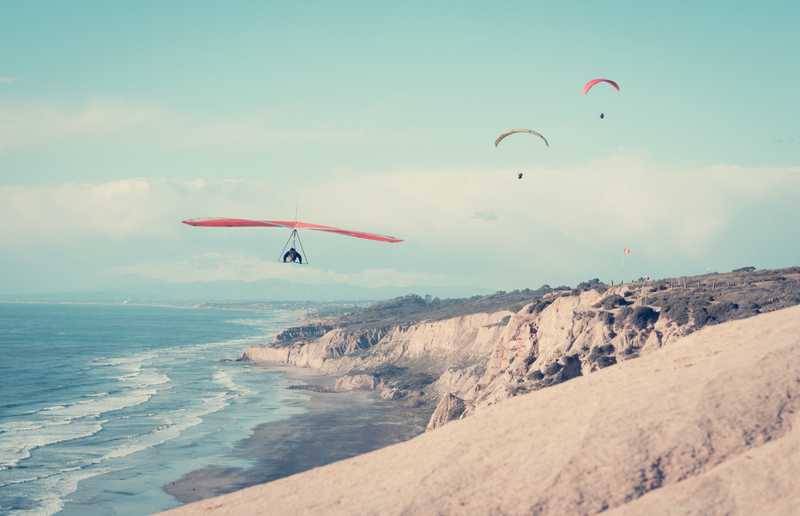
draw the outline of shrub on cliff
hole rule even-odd
[[[708,313],[705,308],[700,308],[693,312],[693,317],[696,327],[701,327],[707,324],[708,320]]]
[[[737,303],[727,302],[722,302],[711,305],[707,310],[708,314],[708,324],[712,324],[724,322],[731,319],[736,318],[736,313],[739,309],[739,305]]]
[[[602,282],[597,278],[593,278],[593,279],[579,283],[575,289],[579,292],[594,290],[602,294],[608,289],[608,285]]]
[[[599,320],[605,324],[605,325],[610,326],[614,324],[615,320],[614,314],[610,312],[604,311],[600,311],[598,314]]]
[[[649,306],[638,306],[632,310],[631,319],[630,319],[633,325],[639,329],[643,329],[650,325],[655,323],[658,319],[660,314]]]
[[[591,370],[601,369],[616,364],[617,361],[614,355],[615,350],[614,346],[610,344],[602,345],[593,347],[587,358],[588,363],[590,364]]]
[[[662,304],[662,311],[672,320],[679,325],[683,325],[689,323],[689,311],[688,304],[685,298],[677,299]]]
[[[550,305],[554,301],[551,299],[539,299],[530,305],[528,309],[528,314],[536,314],[541,312]]]
[[[617,294],[614,294],[607,296],[594,305],[597,308],[603,308],[609,310],[617,307],[618,306],[624,306],[632,304],[631,302],[627,300],[623,297]]]

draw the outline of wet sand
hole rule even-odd
[[[307,411],[281,421],[262,424],[255,428],[252,435],[237,444],[235,455],[253,461],[252,467],[238,468],[211,466],[194,471],[164,486],[164,490],[181,502],[186,503],[232,492],[247,487],[277,479],[407,440],[423,432],[433,408],[429,406],[412,408],[395,401],[379,400],[374,393],[362,392],[332,393],[306,391],[308,400],[295,402]],[[281,368],[294,385],[330,386],[336,379],[293,368]]]

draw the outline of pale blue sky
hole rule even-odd
[[[0,293],[128,288],[135,280],[192,282],[207,279],[283,279],[317,285],[412,288],[438,284],[443,291],[521,287],[637,274],[662,275],[720,270],[741,264],[776,266],[797,264],[800,147],[796,24],[800,9],[789,1],[736,6],[726,3],[562,2],[451,3],[407,2],[389,8],[374,2],[239,2],[140,2],[135,7],[101,2],[46,4],[3,2],[0,15],[0,214],[18,223],[0,233],[5,281]],[[278,232],[210,232],[171,225],[181,218],[213,215],[291,218],[298,203],[304,219],[397,235],[409,240],[397,247],[323,235],[309,235],[315,265],[301,273],[269,264],[285,236]],[[491,142],[500,129],[527,125],[547,134],[551,149],[519,136],[495,150]],[[621,93],[599,86],[586,98],[579,93],[584,81],[599,75],[619,80]],[[636,249],[631,263],[621,264],[621,247]],[[528,172],[523,182],[512,179],[516,170]]]

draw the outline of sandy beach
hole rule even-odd
[[[373,394],[362,392],[328,393],[302,389],[308,399],[293,402],[305,411],[287,419],[257,426],[250,437],[237,444],[236,455],[254,462],[250,468],[208,467],[194,471],[164,486],[164,490],[182,502],[191,502],[231,492],[345,459],[411,438],[423,432],[432,407],[407,408],[392,402],[377,399]],[[336,378],[317,374],[309,370],[290,367],[270,367],[285,374],[292,385],[318,387],[331,385]]]

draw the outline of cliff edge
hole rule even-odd
[[[313,368],[339,376],[335,390],[376,390],[382,398],[415,404],[438,403],[427,429],[433,430],[452,420],[466,417],[502,400],[556,385],[650,353],[702,328],[800,304],[800,268],[759,271],[747,268],[729,273],[638,282],[610,287],[594,279],[572,288],[564,287],[517,291],[461,300],[433,301],[414,296],[389,301],[335,320],[285,331],[272,345],[252,347],[243,353],[244,360],[274,362]]]

